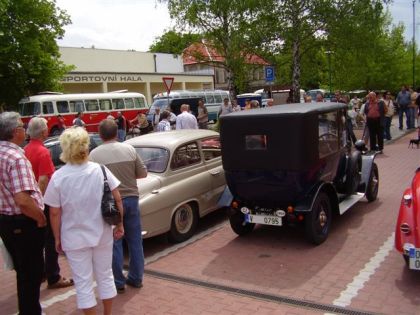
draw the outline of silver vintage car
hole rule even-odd
[[[222,166],[219,133],[208,130],[175,130],[166,132],[157,132],[130,139],[125,142],[135,147],[148,169],[148,177],[138,180],[142,228],[146,233],[145,238],[161,234],[168,233],[169,240],[173,242],[181,242],[191,237],[196,229],[199,218],[218,208],[217,203],[225,187],[225,178]]]

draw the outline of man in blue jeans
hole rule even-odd
[[[143,287],[144,258],[141,231],[140,211],[139,206],[139,194],[137,184],[137,179],[147,177],[147,169],[140,157],[132,146],[128,144],[118,142],[117,134],[118,127],[114,120],[105,119],[99,125],[99,133],[104,143],[100,146],[94,149],[90,154],[90,160],[107,166],[118,179],[121,183],[118,188],[123,201],[124,211],[123,221],[125,233],[124,237],[127,241],[129,253],[129,270],[126,278],[123,273],[123,252],[122,239],[114,241],[113,252],[113,262],[112,264],[114,279],[118,293],[124,293],[126,284],[132,287],[139,288]]]
[[[410,123],[410,112],[408,106],[410,105],[411,101],[411,95],[409,91],[408,90],[407,86],[402,86],[401,90],[398,94],[396,100],[397,103],[399,107],[399,112],[398,110],[399,118],[399,129],[402,130],[403,128],[403,114],[405,113],[406,117],[406,121],[407,129],[411,128]]]

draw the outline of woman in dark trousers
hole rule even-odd
[[[365,114],[367,118],[367,126],[369,131],[370,137],[370,147],[371,151],[377,151],[377,153],[382,153],[383,149],[383,138],[384,134],[385,114],[386,112],[384,102],[378,99],[375,92],[370,92],[368,95],[368,100],[365,106]]]

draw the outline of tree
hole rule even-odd
[[[222,0],[167,0],[169,10],[171,18],[176,19],[178,27],[202,34],[207,43],[225,59],[220,64],[227,72],[227,79],[230,91],[234,95],[244,87],[248,69],[246,61],[247,53],[257,46],[252,43],[253,38],[253,34],[256,30],[260,14],[259,7],[263,1],[251,0],[232,0],[228,1]]]
[[[64,35],[64,26],[70,23],[68,15],[63,11],[57,8],[54,1],[42,0],[0,0],[0,105],[5,105],[9,108],[15,106],[20,98],[43,91],[60,89],[59,80],[71,69],[59,60],[60,55],[56,40]]]
[[[161,36],[155,39],[151,46],[149,48],[150,52],[162,53],[177,54],[181,54],[185,48],[189,46],[193,43],[201,40],[201,35],[197,34],[189,33],[185,33],[185,34],[177,32],[174,30],[167,31]]]

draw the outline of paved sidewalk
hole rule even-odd
[[[413,273],[406,270],[402,257],[386,242],[392,237],[403,190],[409,183],[420,162],[420,150],[407,148],[410,138],[417,138],[416,130],[399,131],[397,117],[392,120],[392,140],[385,143],[384,153],[375,159],[380,171],[380,188],[378,201],[370,203],[363,200],[342,216],[334,219],[330,235],[326,242],[320,246],[308,245],[300,228],[283,228],[257,227],[250,236],[238,237],[226,223],[212,233],[195,242],[166,255],[147,265],[143,289],[127,288],[125,294],[118,295],[114,301],[114,314],[129,315],[142,314],[171,314],[175,315],[216,314],[278,314],[282,315],[343,314],[366,315],[370,314],[405,315],[420,315],[420,273]],[[71,288],[48,290],[45,283],[41,288],[41,300],[46,315],[82,314],[76,307],[75,291]],[[0,315],[15,315],[17,303],[15,273],[0,269]],[[375,255],[385,244],[389,245],[384,260],[373,269],[370,264]],[[348,292],[350,288],[355,294],[347,306],[340,308],[336,302],[343,292]],[[63,276],[71,276],[65,257],[59,257]],[[145,253],[147,258],[151,256],[146,239]],[[366,277],[363,270],[370,269],[373,273]],[[357,278],[362,273],[363,279]],[[354,286],[355,278],[358,286]],[[100,305],[98,311],[103,311]]]

